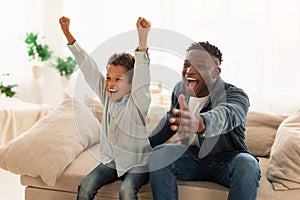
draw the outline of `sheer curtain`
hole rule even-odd
[[[17,10],[18,16],[12,14],[4,18],[13,17],[13,24],[5,20],[3,29],[8,40],[1,38],[2,50],[1,49],[2,62],[0,68],[20,67],[13,72],[18,76],[22,76],[20,62],[25,63],[27,58],[20,46],[16,41],[17,36],[24,35],[25,31],[34,29],[39,25],[51,44],[55,44],[55,51],[65,55],[70,55],[59,29],[57,22],[58,16],[65,15],[71,18],[71,30],[84,48],[91,53],[102,43],[119,34],[135,29],[135,22],[138,17],[142,16],[151,20],[153,28],[170,30],[181,34],[194,41],[207,41],[219,47],[223,54],[222,71],[221,75],[224,80],[242,88],[249,94],[252,110],[260,110],[278,113],[290,113],[300,106],[300,97],[299,80],[300,68],[298,62],[300,51],[300,1],[296,0],[189,0],[185,1],[179,0],[146,1],[134,0],[113,0],[107,1],[89,0],[85,1],[73,0],[54,1],[55,6],[50,0],[39,1],[33,0],[21,1],[14,0],[6,2],[12,7],[17,1],[19,6]],[[178,79],[182,65],[182,58],[165,52],[151,51],[151,63],[166,65],[177,74],[173,80]],[[42,22],[36,20],[30,13],[41,16]],[[38,4],[43,4],[42,13],[37,9]],[[14,45],[13,55],[9,50]],[[1,11],[8,13],[2,6]],[[16,38],[11,38],[10,32]],[[131,42],[137,44],[137,40]],[[58,12],[57,7],[61,8]]]
[[[10,73],[12,78],[16,80],[9,80],[9,82],[17,82],[25,77],[31,76],[31,67],[29,62],[29,58],[27,54],[27,49],[24,41],[27,32],[33,31],[34,32],[38,32],[44,35],[44,31],[42,26],[43,22],[43,5],[42,1],[36,0],[28,0],[24,1],[20,0],[6,0],[0,2],[0,11],[1,33],[0,41],[1,47],[1,53],[0,73]]]
[[[220,48],[224,55],[221,75],[223,79],[242,88],[249,94],[252,110],[262,110],[270,112],[283,113],[293,112],[300,104],[299,74],[300,70],[298,59],[300,55],[300,1],[294,0],[246,0],[242,1],[230,0],[195,0],[183,1],[179,0],[161,1],[130,1],[114,0],[103,3],[99,1],[87,1],[83,4],[80,0],[65,0],[64,9],[73,19],[73,28],[82,43],[90,52],[103,42],[113,36],[128,30],[133,30],[135,21],[138,16],[143,16],[151,20],[153,27],[175,31],[182,34],[195,41],[208,41]],[[155,51],[151,62],[164,63],[170,66],[176,71],[180,71],[182,64],[180,60],[166,56],[158,56]]]
[[[4,73],[8,73],[12,76],[5,77],[5,84],[18,84],[16,96],[21,100],[36,103],[46,103],[55,106],[61,101],[62,95],[62,88],[60,88],[60,81],[55,69],[50,64],[50,62],[44,64],[44,77],[41,79],[33,79],[32,70],[34,63],[30,62],[27,52],[27,47],[24,41],[27,33],[30,32],[39,33],[40,36],[44,36],[44,41],[50,48],[53,52],[53,56],[57,56],[62,55],[63,44],[63,40],[58,24],[58,16],[60,16],[62,12],[62,1],[58,0],[9,0],[11,1],[5,0],[0,3],[1,37],[0,36],[1,52],[0,74]]]

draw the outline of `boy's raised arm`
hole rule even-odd
[[[149,30],[150,32],[151,25],[150,21],[149,21],[144,18],[139,17],[136,24],[137,30],[138,31],[139,43],[138,51],[141,51],[146,52],[148,48],[147,45],[147,41]]]
[[[76,41],[76,40],[69,30],[70,24],[70,19],[64,16],[58,19],[61,27],[61,29],[66,38],[68,42],[68,47],[72,53],[75,58],[75,59],[79,66],[81,71],[84,75],[84,77],[86,81],[92,90],[100,97],[101,101],[105,98],[104,93],[105,95],[105,89],[104,85],[105,79],[101,72],[98,70],[98,66],[97,65],[91,56],[88,55],[85,51]]]
[[[70,23],[70,19],[66,17],[64,17],[64,16],[60,18],[59,21],[61,28],[68,42],[68,45],[70,45],[74,44],[76,40],[71,33],[69,29]]]

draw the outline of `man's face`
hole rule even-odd
[[[109,65],[107,69],[106,81],[105,82],[105,87],[109,97],[112,100],[121,101],[124,95],[128,94],[130,92],[132,84],[129,84],[128,80],[128,76],[126,75],[127,71],[127,70],[124,66],[118,65]]]
[[[206,51],[202,50],[190,50],[187,55],[186,59],[185,59],[182,73],[183,79],[186,84],[187,91],[190,96],[199,97],[203,97],[208,96],[215,82],[218,75],[219,75],[220,71],[218,59],[209,55]]]

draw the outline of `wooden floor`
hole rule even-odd
[[[21,186],[19,176],[11,173],[0,168],[0,199],[3,200],[24,200],[24,190],[25,190],[24,186]]]

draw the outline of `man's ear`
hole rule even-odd
[[[214,79],[218,77],[221,72],[221,68],[219,66],[215,68],[212,73],[212,76]]]
[[[214,64],[213,69],[212,76],[214,79],[218,77],[221,72],[220,63],[219,59],[213,56],[211,56],[212,60]]]

